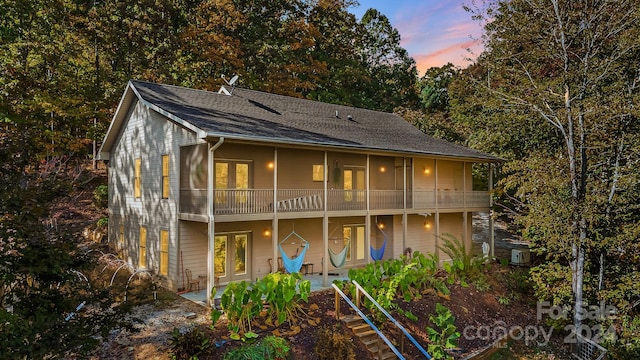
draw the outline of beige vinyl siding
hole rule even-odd
[[[179,190],[179,162],[180,146],[201,142],[194,133],[173,123],[154,111],[147,108],[139,102],[134,102],[130,108],[115,145],[111,151],[109,165],[110,239],[118,239],[120,223],[124,224],[125,242],[123,253],[129,264],[137,266],[139,262],[138,253],[138,234],[140,225],[147,226],[147,249],[149,256],[147,260],[147,269],[154,272],[160,272],[160,229],[167,229],[169,233],[168,252],[168,272],[166,286],[175,290],[182,275],[179,270],[178,257],[179,236],[178,227],[177,205]],[[168,156],[168,169],[169,199],[163,199],[162,181],[160,177],[163,173],[163,155]],[[134,194],[135,182],[134,178],[135,162],[137,158],[141,159],[140,174],[140,198],[136,199]],[[126,222],[121,220],[126,214]]]
[[[119,225],[118,242],[117,249],[120,250],[124,248],[125,246],[125,238],[124,231],[125,231],[123,222]]]
[[[419,158],[414,160],[415,166],[414,181],[416,190],[431,191],[435,190],[435,161],[432,159],[425,159]]]
[[[464,177],[463,162],[458,161],[438,160],[437,162],[438,190],[463,191],[464,189]]]
[[[320,165],[324,164],[324,152],[320,151],[289,149],[278,149],[278,188],[283,189],[323,189],[323,181],[314,181],[313,165]]]
[[[411,248],[413,252],[419,251],[425,255],[434,254],[436,253],[436,249],[435,216],[426,217],[426,221],[431,225],[429,228],[425,227],[425,217],[418,215],[408,215],[407,233],[406,246]]]
[[[450,234],[460,241],[465,241],[465,245],[467,246],[467,250],[470,250],[471,244],[469,240],[465,240],[463,236],[463,213],[446,213],[444,214],[440,214],[440,235]],[[440,260],[446,260],[450,259],[448,255],[441,251],[440,252]],[[469,228],[469,232],[472,230]]]
[[[183,260],[180,266],[180,277],[179,286],[184,286],[182,282],[182,278],[184,270],[191,269],[194,279],[201,275],[207,275],[207,255],[208,251],[207,224],[205,223],[185,221],[179,221],[179,229],[181,240],[179,257]]]

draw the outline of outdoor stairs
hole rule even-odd
[[[340,317],[340,319],[366,347],[374,356],[377,360],[382,360],[398,358],[391,350],[379,337],[375,331],[367,324],[366,324],[362,318],[357,315],[348,315]],[[379,352],[379,346],[383,347]]]

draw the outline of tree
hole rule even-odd
[[[427,113],[433,113],[437,111],[442,112],[448,112],[449,108],[449,99],[448,88],[458,74],[459,70],[450,63],[448,63],[441,67],[435,67],[429,68],[418,82],[418,86],[420,91],[420,99],[423,106]]]
[[[536,119],[534,134],[541,134],[543,129],[550,126],[555,130],[548,135],[558,138],[560,146],[545,152],[532,152],[505,167],[509,175],[501,182],[505,189],[514,191],[524,211],[518,219],[524,236],[554,261],[568,264],[571,271],[571,292],[574,303],[574,327],[579,328],[582,322],[577,309],[583,306],[585,290],[585,274],[599,265],[590,262],[598,251],[603,251],[613,258],[617,252],[627,255],[638,254],[632,238],[638,234],[638,211],[625,207],[638,199],[632,190],[638,183],[637,105],[640,70],[635,57],[640,47],[638,22],[640,15],[638,2],[605,0],[583,2],[563,1],[519,0],[503,1],[485,1],[486,7],[474,15],[491,20],[486,26],[485,52],[477,62],[489,71],[476,75],[476,86],[489,92],[504,110],[515,114],[521,119]],[[627,300],[640,296],[635,290],[624,295]]]
[[[319,71],[319,80],[315,89],[309,92],[306,96],[311,99],[325,102],[362,107],[367,105],[367,95],[370,90],[369,84],[370,80],[366,64],[354,49],[362,49],[362,30],[354,15],[346,10],[355,3],[349,0],[320,0],[314,5],[309,14],[309,22],[312,27],[311,33],[314,39],[313,56],[317,61],[325,65],[326,71]]]
[[[409,56],[407,51],[400,44],[400,34],[390,23],[387,17],[374,9],[370,9],[365,12],[361,21],[364,30],[363,47],[360,51],[363,59],[368,65],[371,81],[371,97],[374,102],[370,108],[389,112],[393,111],[395,107],[402,106],[410,108],[417,108],[418,102],[415,85],[417,78],[417,71],[414,60]]]
[[[107,336],[119,313],[117,309],[112,307],[113,300],[107,293],[90,283],[82,273],[90,267],[89,259],[78,248],[74,237],[57,228],[49,216],[48,206],[53,199],[68,191],[71,185],[67,180],[60,163],[54,159],[43,159],[38,155],[39,147],[35,136],[36,130],[5,122],[0,130],[0,230],[0,334],[0,347],[3,358],[15,359],[34,358],[51,358],[73,356],[86,356],[99,342],[99,336]],[[76,313],[80,304],[85,304],[91,315]]]

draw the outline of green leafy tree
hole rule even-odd
[[[528,131],[502,131],[502,135],[531,133],[534,139],[544,134],[553,139],[544,143],[557,146],[537,147],[534,140],[528,141],[531,151],[504,167],[507,176],[500,182],[506,192],[511,192],[518,207],[518,221],[524,237],[532,242],[551,261],[567,266],[571,274],[571,285],[574,308],[581,306],[587,298],[602,297],[607,286],[617,287],[622,283],[608,277],[606,273],[617,276],[636,276],[636,268],[618,263],[624,257],[636,258],[638,214],[633,204],[638,194],[630,189],[637,187],[637,137],[637,109],[639,69],[636,59],[640,45],[638,1],[617,1],[577,2],[557,0],[547,1],[484,1],[485,7],[475,15],[487,19],[485,52],[477,62],[486,71],[479,71],[474,77],[476,89],[490,94],[495,108],[500,108],[504,114],[496,117],[496,122],[513,113],[513,126],[528,127]],[[637,291],[631,290],[621,296],[628,301],[638,297]],[[574,326],[579,327],[582,321],[574,311]],[[600,285],[588,283],[590,278],[600,278]],[[606,259],[616,261],[606,267]],[[600,288],[600,294],[589,289]],[[596,261],[601,253],[603,262]]]
[[[460,71],[451,63],[448,63],[441,67],[435,67],[429,68],[418,82],[418,86],[420,90],[420,99],[423,106],[427,113],[442,112],[448,112],[449,108],[449,98],[448,89],[451,83]]]
[[[370,9],[365,12],[361,21],[364,30],[363,47],[361,51],[361,55],[368,66],[371,79],[371,95],[372,105],[368,108],[391,112],[397,107],[402,106],[416,109],[418,101],[415,85],[417,78],[417,71],[414,60],[409,56],[407,51],[400,44],[400,34],[390,23],[387,17],[375,9]]]
[[[38,130],[25,129],[13,124],[4,124],[0,132],[0,185],[0,272],[0,346],[2,357],[11,359],[54,358],[85,356],[97,346],[99,336],[106,336],[117,318],[118,310],[111,307],[113,299],[89,281],[84,274],[90,267],[90,259],[76,247],[76,239],[50,220],[48,206],[51,200],[70,189],[70,184],[62,174],[64,167],[54,160],[41,161],[38,156],[39,146],[33,134]],[[82,306],[89,310],[90,314],[83,310]]]
[[[325,65],[326,69],[318,68],[319,80],[315,89],[309,92],[306,96],[311,99],[325,102],[356,106],[365,106],[366,97],[369,87],[370,78],[368,74],[366,64],[354,49],[362,48],[362,35],[361,26],[353,15],[347,9],[354,5],[354,1],[344,0],[321,0],[314,5],[309,13],[308,20],[312,27],[311,34],[314,40],[313,56],[316,60]]]

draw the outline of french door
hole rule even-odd
[[[353,266],[363,264],[366,262],[365,233],[365,226],[360,224],[356,225],[343,225],[343,239],[345,246],[349,244],[346,256],[345,265]]]
[[[250,233],[225,233],[215,235],[214,244],[214,271],[220,282],[230,282],[250,279],[250,246],[251,238]]]
[[[217,160],[215,166],[215,201],[216,209],[222,211],[237,212],[245,206],[248,200],[248,190],[250,186],[251,168],[249,162]]]
[[[343,174],[343,181],[344,197],[345,202],[365,202],[365,167],[345,167]]]

